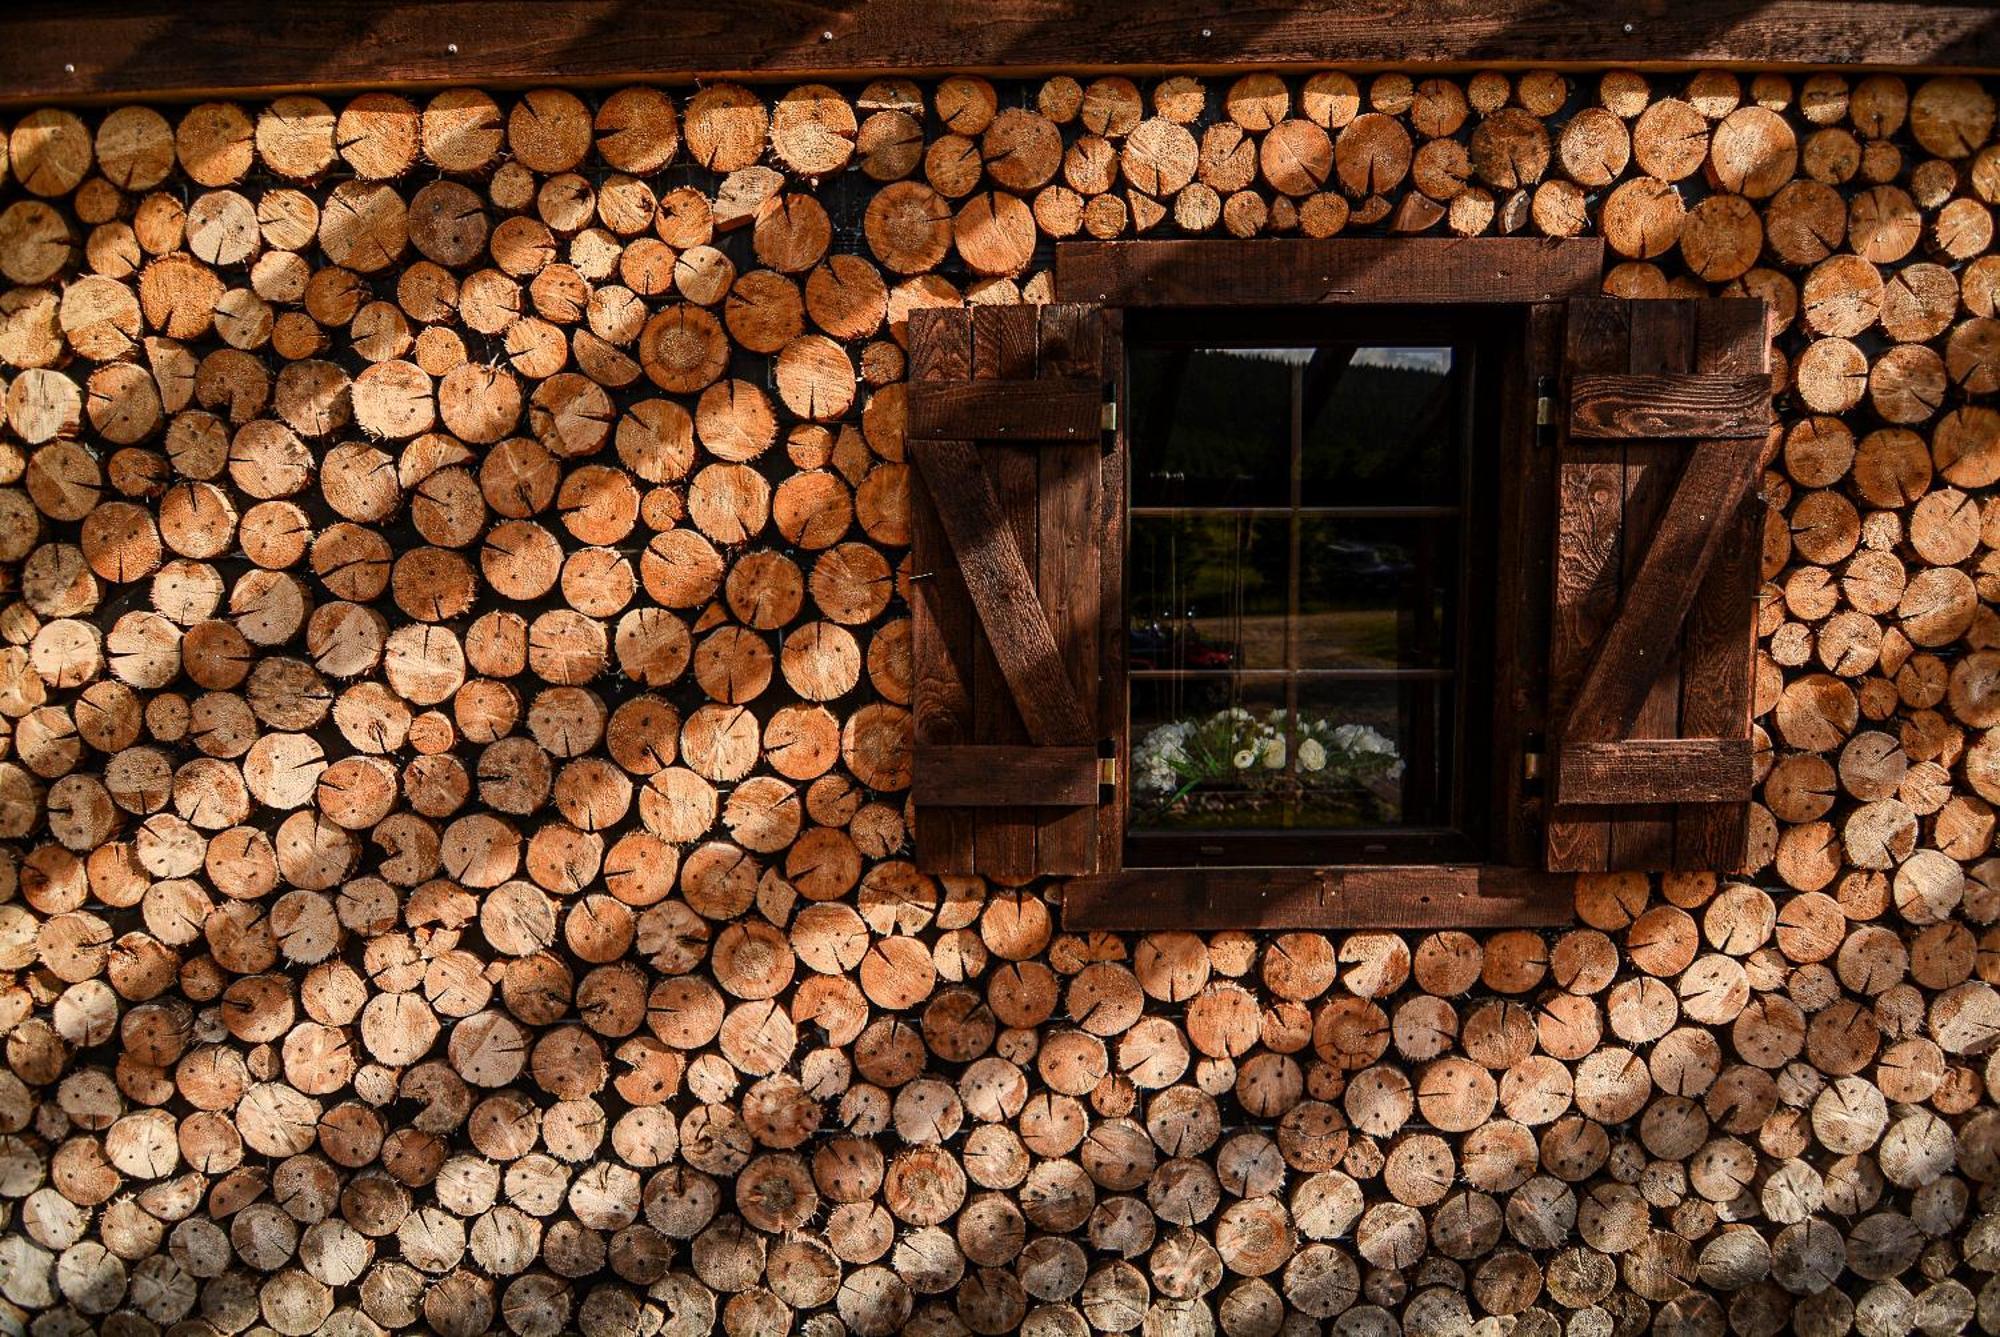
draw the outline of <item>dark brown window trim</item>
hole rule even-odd
[[[1060,243],[1055,249],[1055,300],[1118,307],[1180,307],[1358,305],[1524,305],[1595,294],[1604,271],[1602,238],[1335,238],[1212,239]]]
[[[1573,874],[1549,874],[1497,865],[1444,865],[1170,869],[1144,869],[1071,879],[1064,887],[1062,909],[1065,930],[1375,928],[1379,929],[1545,927],[1573,922]]]
[[[1323,240],[1069,242],[1055,248],[1057,300],[1095,302],[1111,307],[1490,305],[1521,326],[1498,370],[1507,451],[1529,467],[1504,472],[1494,509],[1500,523],[1528,534],[1550,533],[1553,503],[1551,467],[1533,439],[1538,377],[1554,372],[1560,323],[1554,303],[1597,292],[1604,264],[1602,239],[1335,238]],[[1572,922],[1574,875],[1539,873],[1539,843],[1516,831],[1492,837],[1492,857],[1509,863],[1133,869],[1070,880],[1065,891],[1064,926],[1076,929],[1362,927],[1389,928],[1547,926]],[[1540,674],[1531,650],[1545,641],[1548,544],[1530,544],[1517,568],[1501,571],[1495,607],[1524,610],[1500,620],[1512,628],[1511,644],[1496,643],[1492,692],[1502,707],[1538,699]],[[1493,730],[1490,764],[1496,802],[1516,807],[1526,799],[1520,757],[1532,743],[1523,725],[1512,736]],[[1123,719],[1125,691],[1120,664],[1116,717]],[[1129,748],[1129,730],[1120,728],[1120,753]]]

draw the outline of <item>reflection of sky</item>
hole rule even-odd
[[[1376,346],[1357,349],[1349,361],[1351,365],[1391,367],[1442,374],[1451,367],[1452,351],[1449,347],[1390,347]],[[1317,350],[1311,347],[1286,348],[1218,348],[1203,351],[1263,360],[1300,364],[1309,362]]]

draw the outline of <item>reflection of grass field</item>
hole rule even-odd
[[[1298,618],[1301,640],[1300,666],[1314,668],[1397,668],[1399,612],[1394,609],[1357,609],[1304,613]],[[1241,668],[1278,668],[1284,666],[1284,632],[1287,619],[1283,614],[1245,616],[1239,623],[1227,618],[1195,618],[1191,624],[1204,639],[1220,644],[1241,639]]]

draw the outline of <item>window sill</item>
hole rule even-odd
[[[1574,922],[1573,876],[1491,865],[1433,864],[1385,866],[1182,868],[1135,869],[1069,880],[1063,896],[1063,926],[1070,930],[1372,928],[1487,928],[1563,926]]]

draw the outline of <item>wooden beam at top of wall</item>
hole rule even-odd
[[[200,96],[313,88],[581,85],[718,76],[788,78],[1001,71],[1324,66],[1868,66],[1886,69],[2000,70],[2000,10],[1978,3],[1905,3],[1899,0],[1514,0],[1256,0],[1224,6],[1209,0],[1159,0],[1139,6],[1082,0],[514,0],[355,0],[349,3],[273,4],[266,0],[106,0],[14,0],[0,9],[0,106]]]

